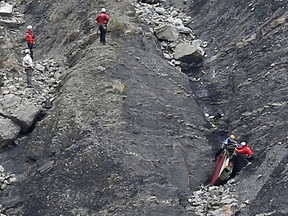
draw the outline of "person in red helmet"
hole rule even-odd
[[[101,12],[98,16],[97,14],[96,20],[99,25],[100,35],[100,43],[104,44],[104,45],[106,44],[106,40],[107,26],[110,19],[110,17],[106,11],[106,10],[107,9],[103,8],[102,7]]]
[[[27,25],[26,38],[27,45],[30,51],[30,55],[33,60],[33,48],[35,44],[35,36],[33,32],[32,27],[30,24],[28,27]]]

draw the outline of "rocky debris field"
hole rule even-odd
[[[32,78],[33,88],[27,88],[26,74],[24,68],[18,67],[14,67],[9,70],[2,70],[1,77],[1,91],[2,95],[13,94],[25,98],[31,102],[33,102],[37,105],[41,105],[41,103],[47,99],[53,100],[57,93],[57,86],[58,88],[64,71],[63,67],[61,68],[57,62],[52,59],[46,59],[48,60],[38,61],[34,62],[34,68]]]
[[[18,179],[16,179],[14,174],[7,173],[4,169],[3,166],[0,165],[0,193],[3,194],[3,192],[1,191],[5,190],[6,187],[18,181],[16,180]],[[5,210],[5,209],[0,203],[0,216],[6,216],[6,214],[4,214]]]
[[[16,6],[16,1],[10,2],[1,1],[0,4],[0,24],[3,29],[3,26],[11,28],[17,28],[25,23],[25,21],[23,17],[23,13],[20,13]],[[4,35],[0,35],[2,36],[0,38],[3,40]]]
[[[181,68],[186,67],[190,67],[198,64],[202,62],[205,55],[205,52],[203,48],[207,46],[207,42],[196,38],[193,34],[193,30],[186,25],[191,21],[191,16],[184,13],[175,7],[171,6],[169,7],[159,3],[155,4],[137,3],[135,5],[136,10],[136,14],[142,20],[149,25],[149,30],[156,36],[159,41],[164,58],[168,60],[169,64],[178,67],[181,71]]]
[[[43,108],[51,108],[52,103],[58,92],[58,88],[61,82],[62,75],[64,70],[52,59],[48,59],[46,60],[34,62],[34,68],[32,78],[33,88],[27,88],[26,75],[23,68],[19,67],[14,67],[9,70],[2,70],[0,77],[1,88],[0,109],[1,128],[0,131],[1,148],[6,147],[11,144],[13,144],[20,134],[31,132],[31,129],[36,122],[41,119],[41,115],[43,115]]]
[[[186,208],[194,209],[196,215],[207,216],[234,215],[237,213],[239,213],[241,208],[245,208],[249,203],[249,200],[242,204],[239,203],[237,194],[235,192],[236,190],[235,185],[235,181],[236,180],[232,179],[222,186],[201,186],[198,190],[194,191],[192,195],[188,197],[188,201],[191,206]]]

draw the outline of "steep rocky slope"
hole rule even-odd
[[[1,200],[6,215],[194,215],[197,211],[188,204],[201,200],[200,192],[190,196],[202,184],[207,183],[214,167],[211,161],[214,150],[219,147],[219,143],[229,131],[235,131],[241,140],[247,140],[255,149],[257,157],[253,164],[245,168],[235,180],[235,188],[239,201],[249,203],[243,206],[237,215],[254,215],[262,213],[273,215],[287,215],[287,136],[287,56],[287,18],[285,1],[257,1],[247,4],[240,1],[194,1],[184,4],[179,1],[167,0],[165,5],[176,5],[193,18],[190,26],[197,37],[208,42],[205,60],[202,65],[192,65],[184,70],[189,77],[173,67],[163,58],[159,44],[147,25],[135,16],[133,1],[74,1],[62,2],[54,0],[47,2],[32,1],[27,5],[22,1],[19,7],[25,12],[27,22],[33,24],[37,37],[36,55],[38,60],[50,55],[67,65],[67,75],[52,109],[48,111],[46,118],[38,123],[33,132],[17,140],[18,146],[1,151],[1,163],[5,169],[15,174],[18,183],[3,190]],[[107,7],[113,18],[106,47],[98,43],[94,20],[97,10],[103,6]],[[211,125],[205,118],[205,113],[210,115],[225,114]],[[223,215],[235,214],[228,209]]]
[[[138,25],[133,13],[134,9],[130,2],[105,5],[116,20],[114,30],[112,25],[108,46],[101,46],[96,38],[94,23],[91,31],[85,31],[86,25],[81,21],[95,18],[94,10],[101,6],[88,1],[65,3],[41,3],[34,1],[27,7],[27,18],[34,17],[33,24],[38,36],[38,45],[35,52],[39,59],[45,54],[65,59],[70,72],[53,107],[44,120],[38,123],[35,129],[29,136],[19,139],[18,146],[4,151],[2,165],[15,174],[19,184],[4,191],[2,198],[6,215],[154,215],[185,214],[186,195],[207,180],[205,169],[211,171],[209,160],[211,150],[204,135],[206,122],[201,111],[195,102],[186,75],[173,68],[162,58],[153,35],[144,26],[143,30],[124,34],[121,22],[125,21],[132,30]],[[65,16],[65,21],[58,17],[57,24],[51,16]],[[75,32],[76,36],[72,39],[70,34]],[[125,14],[116,15],[125,9]],[[81,8],[86,12],[81,13]],[[73,24],[73,30],[69,24]]]

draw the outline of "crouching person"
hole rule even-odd
[[[247,160],[251,163],[252,160],[254,160],[255,156],[253,149],[245,142],[241,142],[239,146],[238,146],[236,150],[238,154],[242,155]]]

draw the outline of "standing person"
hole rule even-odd
[[[32,59],[30,55],[30,51],[31,50],[27,49],[24,51],[25,55],[23,59],[22,64],[25,68],[25,70],[27,77],[27,83],[28,87],[32,87],[32,75],[33,67],[33,63]]]
[[[32,26],[30,24],[28,27],[27,25],[26,38],[27,45],[30,51],[30,55],[33,60],[33,48],[35,44],[35,36],[32,30]]]
[[[106,39],[107,27],[110,17],[106,12],[106,10],[107,9],[103,8],[102,7],[101,12],[98,16],[97,14],[96,20],[99,25],[100,35],[100,43],[104,44],[105,46],[106,42]]]

